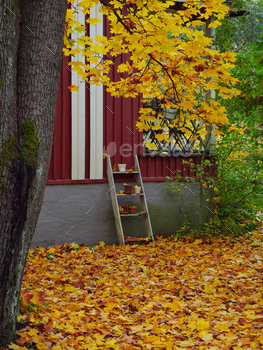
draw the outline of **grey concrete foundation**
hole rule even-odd
[[[34,237],[33,236],[32,248],[39,246],[52,246],[56,244],[61,244],[74,242],[79,244],[83,243],[91,246],[103,241],[107,244],[118,244],[117,236],[108,183],[100,184],[83,184],[61,185],[51,185],[46,187],[44,201]],[[186,184],[188,188],[183,188],[183,195],[180,200],[178,194],[172,195],[163,187],[168,185],[164,182],[145,182],[144,184],[146,195],[153,231],[155,235],[159,233],[165,236],[175,233],[183,224],[183,214],[190,216],[193,223],[197,220],[196,211],[198,210],[196,205],[187,203],[198,199],[199,183]],[[145,236],[143,217],[136,218],[132,217],[127,217],[122,219],[124,231],[124,235],[141,236]],[[132,196],[130,197],[119,197],[119,204],[127,204],[138,205],[137,210],[141,211],[139,197]],[[123,189],[122,184],[116,184],[117,191]]]

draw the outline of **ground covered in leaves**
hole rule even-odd
[[[89,349],[120,350],[141,349],[158,350],[193,349],[263,349],[263,263],[263,228],[252,232],[250,236],[239,241],[228,239],[218,239],[211,243],[200,240],[188,241],[174,238],[160,239],[147,245],[117,246],[106,246],[102,243],[92,249],[74,244],[66,244],[52,248],[40,248],[30,251],[24,278],[19,320],[26,326],[19,333],[20,338],[9,349]]]

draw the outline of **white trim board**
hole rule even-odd
[[[90,179],[103,179],[103,85],[90,85]],[[91,11],[90,18],[98,18],[102,21],[94,25],[90,25],[90,37],[94,40],[97,35],[103,36],[103,14],[99,12],[100,4],[95,4]]]
[[[77,72],[72,71],[71,78],[72,84],[79,87],[79,91],[75,91],[71,93],[71,99],[72,105],[71,109],[72,127],[72,157],[71,180],[81,180],[85,179],[85,84],[81,83],[81,79]],[[76,20],[81,24],[85,25],[85,15],[80,11],[76,13]],[[82,56],[81,53],[71,58],[71,61],[82,61],[85,65],[85,56]],[[72,34],[72,38],[76,39],[83,34],[75,32]]]

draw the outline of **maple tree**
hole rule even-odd
[[[41,350],[51,349],[58,350],[62,349],[117,350],[147,349],[151,350],[202,349],[212,348],[225,349],[263,348],[262,326],[261,322],[263,305],[262,292],[263,231],[261,227],[237,241],[229,238],[224,239],[216,238],[211,241],[201,239],[185,240],[172,237],[158,240],[147,245],[107,246],[102,242],[93,248],[72,243],[53,247],[30,250],[22,288],[19,319],[21,326],[16,344],[10,344],[8,348],[24,350],[31,346]]]

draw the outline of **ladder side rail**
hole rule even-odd
[[[107,174],[109,186],[110,190],[109,190],[111,198],[113,210],[115,221],[117,232],[119,243],[121,245],[125,245],[123,230],[121,220],[119,209],[118,202],[116,194],[116,189],[113,175],[110,157],[108,154],[107,159]]]
[[[137,155],[135,157],[135,169],[138,169],[139,174],[136,174],[136,181],[138,185],[139,186],[140,186],[143,194],[144,195],[140,196],[140,199],[143,211],[147,214],[144,216],[144,220],[146,231],[147,236],[154,240],[154,238],[151,224],[150,217],[147,204],[145,191],[144,188],[142,179],[141,174],[140,168]]]

